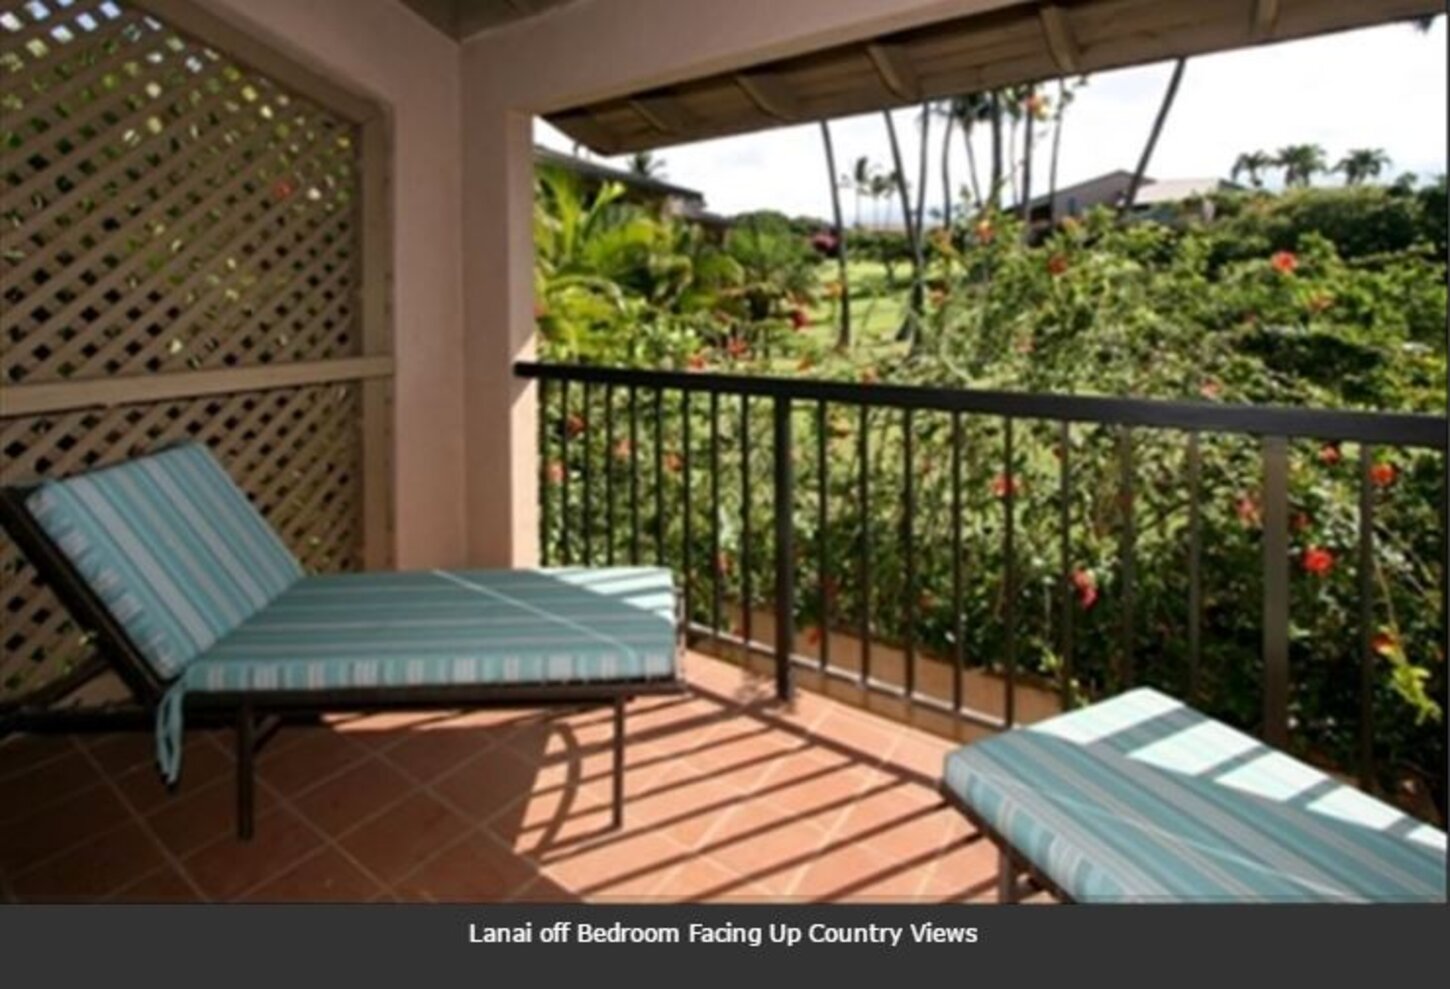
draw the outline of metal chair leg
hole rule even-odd
[[[236,726],[237,831],[239,840],[248,841],[252,838],[254,830],[254,757],[255,753],[254,722],[250,705],[244,704],[238,708]]]
[[[625,699],[621,697],[614,700],[613,778],[613,803],[612,828],[617,829],[622,828],[623,818],[624,788],[624,763]]]
[[[1016,876],[1016,870],[1011,855],[1002,849],[999,853],[998,874],[998,902],[1006,904],[1018,903],[1019,898],[1019,888]]]

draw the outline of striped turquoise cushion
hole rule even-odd
[[[662,678],[676,676],[675,598],[671,574],[666,568],[627,568],[385,573],[312,576],[301,579],[187,667],[184,682],[189,692],[296,690],[474,684],[550,684]]]
[[[945,758],[945,783],[995,832],[1073,898],[1082,901],[1244,902],[1381,901],[1443,902],[1446,897],[1446,834],[1149,688],[1145,688],[956,750]]]
[[[162,677],[169,678],[295,582],[302,574],[299,564],[203,445],[186,444],[115,466],[40,485],[27,499],[28,508]]]

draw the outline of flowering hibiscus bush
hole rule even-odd
[[[1184,433],[1022,419],[1012,423],[1011,457],[1002,419],[962,416],[958,451],[950,415],[913,412],[909,461],[903,412],[830,406],[798,410],[795,429],[797,623],[814,643],[825,624],[899,642],[910,635],[920,650],[1000,672],[1011,636],[1018,674],[1052,687],[1066,675],[1072,695],[1086,700],[1136,682],[1154,684],[1245,728],[1258,728],[1263,708],[1264,495],[1262,450],[1256,437]],[[958,241],[943,239],[924,345],[894,361],[809,350],[803,334],[697,336],[671,366],[749,373],[805,373],[842,380],[1217,402],[1445,413],[1445,262],[1430,243],[1401,228],[1396,210],[1372,195],[1354,200],[1384,221],[1397,246],[1377,253],[1274,216],[1228,215],[1256,250],[1225,242],[1221,225],[1117,224],[1106,212],[1090,215],[1029,246],[1009,216],[983,217]],[[1289,444],[1290,743],[1301,756],[1350,774],[1357,769],[1361,724],[1361,579],[1369,584],[1370,704],[1377,787],[1419,812],[1444,815],[1446,665],[1441,560],[1445,459],[1435,452],[1357,445],[1317,436]],[[688,410],[671,394],[657,435],[651,405],[640,409],[640,432],[624,457],[607,457],[600,407],[584,433],[557,407],[546,422],[546,486],[582,480],[585,454],[594,458],[595,514],[568,518],[575,561],[590,534],[594,560],[632,556],[632,505],[640,505],[640,556],[688,569],[695,619],[710,620],[714,594],[768,608],[773,585],[770,402],[697,397]],[[1190,646],[1190,531],[1197,524],[1201,645],[1196,662]],[[1359,545],[1360,471],[1368,478],[1374,521],[1367,567]],[[632,495],[601,516],[598,490],[607,482]],[[565,523],[556,510],[544,535],[559,560]],[[1283,206],[1299,218],[1320,209],[1298,194]],[[910,477],[915,509],[908,529],[902,494]],[[620,393],[613,415],[621,436],[629,409]]]

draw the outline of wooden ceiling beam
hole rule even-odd
[[[1052,4],[1048,4],[1039,9],[1039,18],[1045,41],[1053,60],[1063,75],[1075,75],[1081,72],[1081,59],[1080,50],[1062,7]]]
[[[1250,33],[1251,39],[1255,42],[1270,40],[1277,25],[1280,5],[1279,0],[1253,0],[1253,9]]]
[[[628,100],[630,107],[656,130],[664,134],[675,135],[687,132],[691,125],[691,118],[675,98],[667,94],[660,93],[649,95],[642,95]]]
[[[734,77],[736,84],[762,113],[782,123],[796,122],[802,118],[798,101],[777,76],[765,73],[740,73]]]
[[[921,98],[920,81],[915,67],[901,45],[874,43],[866,45],[866,52],[880,80],[891,93],[903,100],[915,102]]]
[[[616,153],[620,150],[618,140],[611,129],[602,124],[596,116],[588,108],[550,116],[548,119],[551,124],[599,154],[608,156]]]

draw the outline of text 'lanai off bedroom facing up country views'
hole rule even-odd
[[[665,0],[0,0],[0,217],[3,647],[0,663],[0,902],[29,903],[285,902],[644,903],[1431,903],[1446,901],[1446,28],[1441,5],[1423,0],[1141,0],[672,3]]]

